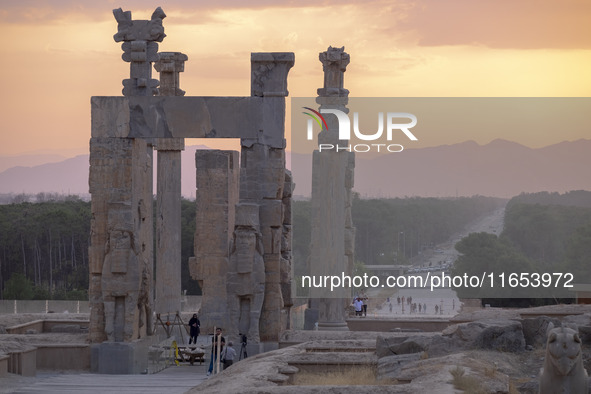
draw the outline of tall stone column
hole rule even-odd
[[[292,201],[293,191],[295,187],[292,177],[291,171],[286,170],[282,199],[283,207],[283,218],[282,233],[280,275],[281,291],[283,299],[282,322],[282,330],[287,330],[291,329],[291,307],[293,306],[292,289]]]
[[[333,150],[321,152],[314,150],[313,157],[312,196],[311,212],[312,222],[312,240],[310,261],[312,274],[317,276],[351,274],[351,257],[353,252],[351,244],[352,224],[350,219],[351,189],[353,184],[352,169],[354,165],[353,154],[344,150],[339,151]],[[347,113],[348,90],[343,88],[344,73],[350,60],[349,55],[344,52],[344,48],[330,48],[326,51],[319,54],[319,58],[323,65],[324,75],[324,87],[319,89],[317,101],[321,109],[337,109]],[[329,295],[327,288],[312,292],[312,296],[317,295],[318,317],[318,330],[347,330],[346,317],[346,308],[349,302],[350,290],[345,288],[338,288]],[[338,137],[338,122],[335,116],[327,114],[325,117],[328,127],[322,130],[318,138],[318,143],[347,146],[349,141],[340,141]]]
[[[155,312],[166,316],[167,319],[181,310],[181,165],[181,152],[184,148],[184,138],[158,138],[154,144],[157,151],[157,170],[156,251]],[[160,86],[158,90],[160,96],[184,96],[185,92],[179,87],[179,73],[184,71],[184,62],[189,58],[180,52],[160,52],[158,61],[154,64],[155,68],[160,74]]]
[[[286,303],[282,291],[282,283],[290,280],[284,277],[290,266],[290,253],[282,253],[282,240],[288,235],[284,229],[284,189],[286,182],[284,125],[285,121],[285,98],[288,94],[287,87],[287,75],[294,62],[294,53],[251,53],[251,96],[261,97],[264,121],[263,129],[256,139],[241,139],[240,203],[259,204],[259,219],[265,271],[265,294],[259,326],[260,339],[262,346],[260,350],[277,349],[280,332],[286,328],[288,312],[291,302]]]
[[[118,127],[107,128],[93,120],[90,147],[90,161],[89,180],[92,199],[91,243],[89,253],[90,276],[89,295],[91,313],[89,335],[90,343],[102,343],[92,351],[98,353],[93,357],[92,370],[102,373],[138,373],[148,365],[137,350],[141,339],[151,335],[152,321],[153,232],[152,195],[152,146],[142,139],[122,138]],[[112,11],[118,23],[118,32],[113,36],[116,42],[122,42],[123,60],[130,63],[130,78],[123,81],[123,96],[152,96],[159,81],[151,79],[151,63],[157,60],[158,43],[165,37],[161,20],[166,16],[159,7],[149,20],[132,20],[130,12],[119,9]],[[110,115],[117,118],[124,115],[113,109]]]
[[[196,165],[196,226],[194,242],[194,256],[189,261],[190,276],[198,281],[203,293],[201,305],[200,319],[202,332],[207,333],[212,332],[213,326],[226,328],[228,319],[227,306],[227,291],[226,286],[231,238],[234,230],[235,216],[234,208],[238,201],[238,152],[234,151],[210,150],[197,150],[195,155]]]

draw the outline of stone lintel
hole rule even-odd
[[[235,207],[236,217],[235,222],[235,226],[250,227],[255,229],[258,231],[260,224],[259,213],[260,207],[258,204],[248,203],[238,203]]]
[[[270,115],[264,116],[264,111],[276,108],[274,101],[279,100],[284,103],[283,97],[265,99],[260,97],[184,97],[180,96],[126,97],[114,97],[96,96],[91,98],[92,137],[145,138],[239,138],[256,139],[262,130],[277,130],[278,122],[274,122]],[[281,122],[279,133],[283,136],[284,124]],[[270,138],[268,142],[272,143],[276,139]],[[284,143],[282,138],[281,145],[277,148],[282,148]],[[279,119],[284,120],[284,114]]]
[[[183,138],[158,138],[153,141],[154,148],[159,151],[181,151],[185,149],[185,143]]]
[[[250,138],[245,135],[241,137],[241,146],[250,147],[254,144],[257,143],[269,146],[273,148],[285,149],[286,143],[284,136],[285,134],[285,97],[262,97],[262,108],[263,122],[264,127],[256,138]]]

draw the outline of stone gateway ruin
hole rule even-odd
[[[130,77],[123,80],[123,97],[91,97],[90,184],[92,210],[89,295],[91,310],[89,336],[92,346],[92,370],[102,373],[141,373],[145,368],[148,347],[158,341],[152,330],[152,315],[175,315],[180,309],[180,192],[181,188],[180,153],[184,148],[184,138],[240,138],[241,152],[213,150],[198,151],[195,158],[197,187],[196,196],[197,212],[194,256],[190,261],[191,276],[199,281],[204,293],[200,317],[202,333],[210,333],[214,326],[224,327],[228,337],[236,339],[239,332],[247,334],[252,353],[277,348],[280,331],[289,328],[291,299],[291,197],[293,185],[290,173],[285,169],[285,98],[287,94],[287,75],[294,62],[294,53],[251,53],[251,94],[245,97],[186,97],[179,85],[179,73],[183,71],[187,56],[178,52],[158,53],[158,45],[165,37],[162,21],[167,15],[158,7],[149,20],[133,20],[130,11],[113,10],[118,26],[114,39],[122,44],[122,59],[130,64]],[[153,194],[157,194],[155,227],[153,216]],[[152,168],[154,150],[158,151],[157,169]],[[152,78],[152,64],[160,75],[159,80]],[[157,191],[153,186],[153,171],[157,173]]]

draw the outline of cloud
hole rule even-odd
[[[377,38],[384,34],[405,38],[407,45],[436,46],[466,45],[513,49],[591,49],[591,2],[587,0],[432,0],[372,0],[361,2],[350,0],[249,0],[171,0],[155,2],[140,0],[98,0],[94,1],[64,0],[21,0],[17,1],[4,1],[0,6],[0,24],[42,24],[107,21],[113,19],[111,9],[120,7],[124,10],[131,10],[134,18],[147,20],[155,8],[160,4],[169,17],[164,26],[173,23],[177,25],[200,25],[220,23],[219,14],[232,10],[284,10],[288,13],[295,9],[306,9],[310,18],[316,19],[326,15],[325,22],[338,25],[342,12],[353,9],[359,17],[358,23],[350,27],[347,35],[354,36],[361,30],[371,30]],[[368,21],[366,17],[369,13],[374,17]]]
[[[125,11],[130,10],[134,18],[141,19],[149,19],[153,10],[160,5],[167,14],[176,14],[180,21],[192,24],[199,24],[210,20],[208,14],[217,10],[238,9],[302,8],[309,7],[323,7],[333,5],[356,4],[355,0],[326,0],[322,1],[314,0],[286,0],[282,1],[268,0],[171,0],[153,2],[142,0],[88,0],[84,1],[76,0],[21,0],[17,1],[4,1],[0,6],[0,23],[19,23],[28,24],[53,23],[71,18],[79,18],[92,21],[101,21],[112,18],[111,10],[120,7]],[[366,3],[381,2],[385,0],[373,0]]]
[[[591,2],[584,0],[538,0],[534,1],[522,0],[447,0],[443,1],[417,0],[405,19],[399,25],[391,27],[395,31],[401,29],[415,31],[419,46],[469,45],[484,46],[494,48],[527,49],[584,49],[591,48]]]

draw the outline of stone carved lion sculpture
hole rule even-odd
[[[583,364],[581,342],[577,329],[562,326],[555,328],[551,322],[547,330],[547,343],[545,359],[540,378],[539,391],[540,394],[588,394],[588,376]]]

